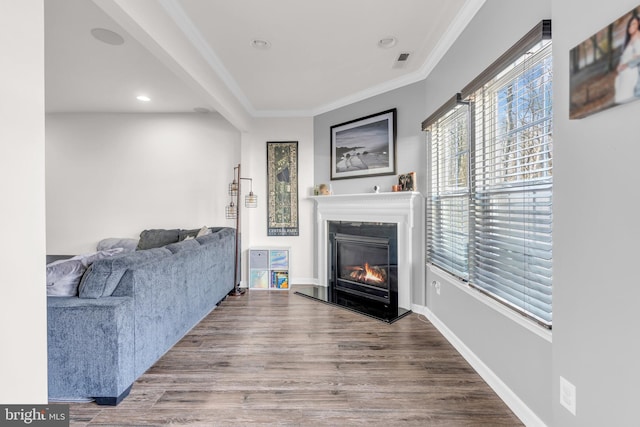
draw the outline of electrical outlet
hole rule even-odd
[[[576,388],[577,387],[561,376],[560,377],[560,404],[568,410],[574,415],[576,415]]]
[[[440,291],[441,287],[440,283],[437,281],[432,281],[432,286],[435,288],[437,296],[438,295],[440,295]]]

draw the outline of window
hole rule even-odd
[[[455,105],[450,101],[423,123],[423,128],[428,131],[430,147],[430,191],[427,205],[428,261],[469,282],[471,286],[530,317],[546,327],[552,327],[552,104],[551,99],[552,65],[549,21],[543,21],[501,58],[466,87],[456,99]]]
[[[429,192],[430,203],[428,205],[430,211],[427,216],[429,223],[428,256],[434,264],[465,280],[469,279],[468,258],[469,232],[469,163],[470,157],[469,134],[469,109],[467,104],[460,103],[459,99],[451,100],[455,105],[431,125],[429,134],[431,151],[431,176]]]

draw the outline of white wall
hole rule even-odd
[[[253,178],[253,189],[258,197],[258,207],[254,209],[241,208],[242,230],[242,268],[243,286],[247,286],[246,281],[248,265],[247,250],[252,247],[261,246],[291,246],[291,259],[290,282],[294,284],[314,283],[314,230],[313,225],[314,209],[313,202],[307,198],[312,194],[314,170],[313,139],[313,118],[270,118],[268,119],[256,119],[250,131],[242,134],[242,177]],[[298,141],[298,172],[299,236],[279,237],[267,236],[267,141]],[[248,181],[243,181],[243,197],[248,187]]]
[[[553,395],[554,425],[563,427],[616,426],[640,426],[638,411],[640,372],[640,342],[638,338],[640,289],[635,269],[638,264],[640,225],[638,218],[638,164],[640,157],[640,141],[638,129],[640,101],[612,108],[579,120],[569,120],[569,50],[619,17],[640,5],[639,0],[616,0],[588,3],[578,0],[553,1],[554,103],[554,265]],[[561,375],[576,386],[577,415],[573,416],[559,404],[559,379]]]
[[[47,404],[47,363],[45,253],[44,114],[44,13],[42,0],[23,0],[18,2],[0,2],[0,198],[2,205],[0,212],[0,229],[4,242],[0,249],[0,404]]]
[[[233,168],[240,159],[240,133],[218,114],[48,114],[46,120],[46,186],[47,216],[47,254],[75,254],[93,251],[99,239],[110,237],[138,237],[142,230],[153,228],[198,228],[204,225],[215,226],[234,226],[233,221],[225,220],[224,209],[228,201],[227,186],[233,177]]]

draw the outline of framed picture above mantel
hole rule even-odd
[[[331,126],[331,161],[331,180],[387,175],[394,175],[396,171],[396,135],[397,109],[392,109],[336,125]]]

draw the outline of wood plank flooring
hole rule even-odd
[[[391,325],[340,308],[331,306],[285,291],[263,291],[253,290],[240,297],[229,297],[211,313],[135,383],[130,395],[118,407],[103,407],[92,403],[70,404],[71,426],[145,426],[158,425],[223,426],[273,425],[284,426],[522,426],[520,421],[433,326],[415,312]]]

